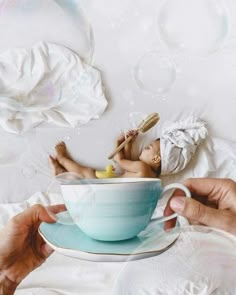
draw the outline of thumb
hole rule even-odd
[[[33,206],[29,209],[29,210],[28,214],[30,215],[31,214],[32,220],[34,217],[34,222],[40,221],[38,222],[44,222],[53,223],[57,221],[57,219],[56,215],[52,212],[51,212],[49,208],[45,208],[44,206],[38,204]],[[31,208],[32,212],[32,214],[30,211]]]
[[[218,228],[222,228],[222,226],[229,218],[229,216],[225,215],[223,211],[215,209],[208,207],[193,199],[184,197],[176,197],[172,199],[170,203],[170,207],[177,213],[187,218],[192,220],[197,221],[205,225]]]
[[[49,257],[54,251],[48,244],[44,243],[41,247],[41,252],[43,255],[45,259]]]
[[[32,227],[32,225],[39,225],[39,223],[44,222],[53,223],[57,221],[57,218],[55,214],[51,212],[50,213],[50,209],[48,209],[42,206],[43,205],[36,204],[28,209],[12,218],[12,222],[14,222],[19,226],[28,227]]]

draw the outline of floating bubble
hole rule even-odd
[[[134,106],[135,102],[133,100],[129,102],[130,106]]]
[[[68,197],[66,188],[64,191],[62,185],[77,185],[83,183],[82,185],[71,193],[69,197],[70,202],[66,202],[66,206],[68,210],[73,217],[74,222],[77,223],[77,221],[80,225],[86,222],[86,216],[91,213],[96,205],[96,201],[94,188],[92,184],[97,181],[92,179],[82,179],[80,175],[72,172],[67,172],[57,175],[53,180],[49,186],[47,190],[47,194],[52,194],[56,193],[60,195],[63,200]]]
[[[19,161],[20,157],[18,153],[16,152],[11,151],[4,149],[1,146],[0,153],[0,166],[6,166],[14,164]]]
[[[34,177],[35,176],[37,172],[35,168],[33,168],[35,167],[31,165],[27,165],[21,169],[22,174],[24,177],[29,179]]]
[[[166,97],[162,97],[159,99],[163,102],[164,102],[168,99]]]
[[[71,139],[71,137],[70,136],[66,136],[62,139],[64,139],[64,141],[70,141]]]
[[[168,47],[169,49],[181,52],[181,51],[196,54],[209,54],[219,49],[226,38],[229,30],[229,17],[226,8],[221,0],[167,0],[160,10],[158,17],[158,26],[161,38]]]
[[[168,57],[162,55],[157,51],[153,51],[148,53],[141,57],[136,66],[134,70],[134,76],[135,80],[140,88],[146,92],[153,94],[161,94],[166,92],[171,89],[172,86],[175,81],[176,77],[176,71],[174,65]]]
[[[0,14],[2,14],[8,12],[15,13],[13,14],[18,14],[24,12],[29,12],[39,8],[40,6],[40,2],[27,0],[15,1],[7,0],[9,1],[1,1],[0,6]]]
[[[186,94],[190,97],[196,97],[197,96],[199,92],[197,88],[198,87],[193,86],[189,86],[186,90]]]
[[[0,0],[0,25],[1,43],[0,50],[4,50],[10,47],[31,47],[40,40],[47,40],[56,44],[61,44],[61,37],[63,36],[63,44],[69,47],[78,53],[88,64],[92,62],[94,50],[94,39],[92,27],[83,9],[81,1],[75,0],[6,0]],[[75,40],[77,41],[71,41],[71,38]],[[60,22],[56,21],[60,18]]]
[[[56,194],[60,195],[63,200],[60,185],[63,184],[68,184],[76,182],[76,181],[82,179],[76,173],[68,172],[64,172],[62,173],[61,173],[52,178],[52,180],[49,184],[46,191],[48,195],[51,194]]]
[[[122,98],[127,101],[127,104],[128,102],[130,106],[134,105],[134,94],[132,90],[128,89],[124,90],[122,94]]]
[[[235,251],[236,243],[235,237],[222,231],[206,227],[194,226],[182,227],[175,230],[181,234],[175,244],[166,251],[164,255],[160,255],[152,258],[152,262],[148,259],[140,260],[132,262],[132,255],[127,257],[127,261],[118,275],[115,283],[113,287],[113,294],[117,295],[125,293],[136,294],[136,290],[144,290],[144,294],[152,294],[152,290],[157,290],[162,294],[162,286],[168,286],[169,294],[176,294],[176,290],[180,283],[180,277],[176,276],[176,270],[183,275],[182,282],[185,283],[185,274],[188,274],[188,283],[184,286],[182,294],[193,293],[192,290],[197,286],[201,290],[209,290],[208,285],[213,290],[217,290],[215,294],[231,294],[235,289],[235,279],[236,257]],[[156,236],[150,239],[154,245],[159,242],[158,240],[160,236]],[[127,283],[132,279],[132,287]],[[170,281],[170,276],[174,278]],[[145,272],[146,276],[143,275]]]
[[[182,73],[183,69],[182,71],[182,68],[178,67],[177,66],[176,71],[177,74]]]
[[[130,20],[130,14],[134,9],[134,4],[133,0],[120,1],[114,0],[100,0],[98,1],[92,1],[91,6],[90,4],[90,9],[105,20],[106,24],[112,28],[113,29],[118,28],[123,25],[128,21]]]
[[[26,144],[25,140],[13,135],[14,136],[10,136],[7,134],[1,134],[0,145],[0,166],[6,166],[13,165],[19,162],[26,150]],[[16,146],[17,144],[17,148],[16,150]]]
[[[140,11],[139,10],[135,10],[134,12],[134,16],[139,17],[140,15]]]

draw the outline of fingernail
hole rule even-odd
[[[175,197],[177,198],[173,198],[170,203],[170,207],[176,212],[182,212],[184,208],[185,202],[185,198],[183,197]]]
[[[57,221],[58,220],[57,216],[53,213],[47,210],[48,214],[53,220]]]

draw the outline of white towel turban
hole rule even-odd
[[[190,117],[182,121],[178,121],[167,126],[163,130],[160,138],[161,160],[161,175],[165,175],[177,173],[185,168],[192,158],[197,148],[207,136],[208,133],[206,127],[206,123],[200,120],[193,117]]]

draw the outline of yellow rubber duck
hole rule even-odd
[[[96,171],[95,173],[96,177],[100,179],[107,178],[112,178],[116,177],[116,174],[114,173],[115,169],[112,165],[108,165],[107,164],[106,169],[105,171]]]

